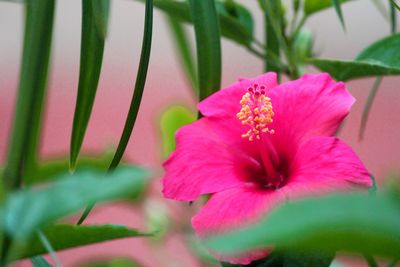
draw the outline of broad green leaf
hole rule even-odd
[[[198,86],[197,76],[194,59],[189,38],[186,32],[183,24],[175,18],[167,14],[167,21],[173,37],[177,52],[181,62],[183,69],[190,84],[197,96],[198,94],[198,90],[197,86]]]
[[[25,3],[26,10],[24,40],[23,51],[15,113],[9,144],[5,170],[3,175],[6,188],[15,188],[19,186],[24,178],[26,173],[35,167],[41,127],[42,110],[46,93],[48,68],[50,55],[55,4],[55,0],[27,0]]]
[[[232,3],[225,4],[217,0],[216,4],[219,21],[221,36],[223,36],[234,41],[239,44],[248,47],[253,40],[254,22],[251,13],[244,6],[237,3],[232,4]],[[189,5],[187,1],[165,0],[154,0],[154,6],[181,21],[187,23],[192,23],[192,18]]]
[[[175,134],[178,129],[183,126],[193,122],[196,120],[196,116],[193,112],[182,106],[172,106],[165,111],[161,116],[160,125],[163,144],[163,153],[166,158],[175,148]]]
[[[220,40],[219,23],[214,0],[189,0],[191,11],[195,31],[197,58],[198,79],[199,85],[199,99],[202,100],[210,95],[220,89],[221,77],[221,47]]]
[[[333,6],[332,0],[305,0],[303,6],[305,15],[308,16],[315,13],[331,7]],[[351,0],[340,0],[341,3],[349,2]]]
[[[331,75],[336,79],[342,81],[371,76],[382,75],[396,75],[400,74],[400,68],[388,67],[379,63],[373,63],[354,61],[345,61],[325,59],[319,59],[313,58],[306,61],[319,69],[323,71],[327,72]]]
[[[153,0],[146,0],[145,11],[145,17],[141,53],[138,70],[135,83],[134,92],[127,117],[121,137],[116,151],[112,161],[110,165],[109,169],[112,170],[116,168],[120,162],[125,151],[131,135],[133,128],[135,124],[141,101],[145,85],[147,74],[150,56],[152,36],[153,20]]]
[[[149,236],[149,233],[142,233],[136,230],[120,225],[90,225],[86,226],[64,225],[52,225],[47,227],[42,230],[44,234],[52,245],[53,249],[57,251],[101,242],[130,237],[140,237]],[[39,239],[36,237],[24,242],[20,242],[15,245],[11,252],[10,260],[16,260],[35,256],[43,254],[47,254],[47,251]]]
[[[344,30],[346,29],[343,15],[341,7],[341,1],[339,0],[331,0],[334,7],[337,15]]]
[[[355,61],[347,61],[324,59],[309,59],[308,62],[320,69],[329,73],[338,80],[346,80],[363,77],[372,76],[391,75],[400,74],[400,53],[398,53],[398,48],[400,45],[400,34],[396,34],[380,40],[371,45],[361,52],[355,59]]]
[[[39,228],[50,224],[56,220],[72,214],[89,204],[100,201],[106,201],[128,197],[128,196],[137,197],[143,190],[146,180],[147,173],[140,169],[132,167],[122,167],[106,176],[103,172],[87,171],[80,171],[72,175],[68,174],[61,175],[56,181],[48,186],[17,191],[9,195],[2,210],[4,218],[4,228],[7,234],[17,239],[27,239]]]
[[[386,66],[396,68],[400,68],[400,53],[397,52],[400,45],[400,34],[395,34],[380,40],[374,43],[362,51],[356,58],[357,61],[369,62],[374,63],[380,63]]]
[[[100,75],[102,64],[105,40],[107,27],[110,2],[109,0],[82,0],[82,19],[81,42],[80,69],[78,87],[78,92],[76,102],[71,138],[70,153],[70,163],[71,169],[75,169],[79,153],[82,145],[96,95]]]
[[[249,250],[256,248],[272,246],[283,249],[297,249],[305,252],[314,250],[325,251],[338,251],[361,252],[365,254],[392,257],[400,257],[400,230],[399,226],[400,216],[400,201],[397,191],[375,196],[358,193],[343,195],[335,195],[319,198],[305,199],[297,202],[285,204],[272,211],[269,215],[256,224],[249,227],[219,236],[209,238],[206,242],[207,247],[220,253],[231,253]]]
[[[53,158],[40,162],[37,167],[34,171],[30,172],[29,176],[27,176],[26,181],[28,185],[49,181],[53,179],[58,175],[67,172],[69,169],[69,158]],[[76,170],[84,170],[86,169],[102,171],[106,171],[113,156],[113,153],[108,152],[101,154],[85,155],[81,155],[79,160],[76,166]]]

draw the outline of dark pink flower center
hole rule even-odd
[[[265,135],[266,133],[273,134],[275,133],[274,129],[267,128],[273,122],[272,118],[274,115],[271,99],[266,96],[266,89],[264,85],[253,84],[253,86],[248,88],[240,101],[241,109],[237,114],[237,118],[241,121],[242,125],[246,126],[250,129],[241,136],[251,142],[255,140],[255,144],[259,149],[259,154],[246,168],[246,176],[248,176],[246,180],[263,188],[268,189],[276,189],[281,187],[285,184],[288,175],[285,160],[279,158],[279,156],[274,148]]]

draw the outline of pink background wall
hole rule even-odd
[[[131,98],[141,45],[144,6],[136,1],[114,0],[112,7],[109,35],[106,45],[103,69],[96,101],[84,144],[84,151],[100,151],[115,146],[119,138]],[[162,172],[161,168],[160,143],[158,132],[158,117],[169,104],[184,103],[193,107],[195,101],[179,67],[162,14],[157,11],[155,15],[153,47],[147,83],[139,116],[126,155],[131,162],[150,167],[157,174],[153,182],[153,198],[161,200],[159,178]],[[52,62],[48,103],[46,114],[42,151],[43,156],[66,154],[68,150],[79,68],[80,26],[80,0],[60,0],[57,4]],[[398,116],[400,112],[399,77],[389,77],[384,79],[373,106],[363,142],[357,141],[357,133],[364,104],[373,82],[372,78],[347,83],[348,88],[357,100],[340,136],[355,149],[371,172],[375,174],[381,184],[385,176],[391,171],[400,171],[400,130]],[[348,59],[353,57],[364,47],[389,33],[389,24],[374,7],[371,1],[355,1],[343,7],[348,31],[344,34],[332,9],[312,17],[306,25],[317,36],[315,45],[321,56]],[[17,85],[23,26],[22,20],[23,10],[19,3],[0,2],[0,160],[4,160]],[[72,266],[85,259],[93,257],[118,256],[128,255],[138,260],[146,266],[201,266],[186,249],[179,235],[171,234],[163,245],[150,240],[138,239],[126,239],[58,253],[65,266]],[[240,47],[223,40],[223,86],[235,81],[238,76],[257,76],[262,70],[262,62]],[[145,229],[141,209],[123,204],[98,207],[89,218],[87,223],[117,223]],[[257,39],[262,39],[262,15],[257,9],[256,1],[239,1],[254,10]],[[196,210],[179,203],[163,200],[162,202],[174,207],[174,213],[190,209],[189,214]],[[187,213],[184,221],[189,222],[190,216]]]

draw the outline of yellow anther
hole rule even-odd
[[[265,95],[264,86],[253,85],[255,86],[247,90],[249,91],[245,93],[240,101],[241,109],[236,115],[243,125],[249,126],[251,128],[244,134],[242,134],[242,138],[248,139],[249,141],[253,141],[254,139],[261,140],[261,133],[267,133],[274,134],[274,130],[266,127],[273,122],[272,118],[274,115],[273,108],[271,103],[271,99]]]

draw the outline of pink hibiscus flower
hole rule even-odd
[[[242,79],[238,82],[217,92],[198,104],[198,108],[204,117],[189,125],[182,127],[176,134],[177,144],[176,149],[164,164],[166,173],[163,179],[163,193],[165,197],[181,201],[192,201],[204,194],[212,194],[207,202],[192,220],[194,230],[201,237],[234,229],[256,221],[267,214],[273,207],[287,200],[339,191],[371,187],[372,183],[368,172],[353,150],[333,135],[355,101],[342,83],[333,81],[328,74],[305,75],[299,79],[278,85],[275,73],[267,73],[252,79]],[[268,250],[258,250],[225,260],[235,263],[247,264],[268,255]]]

